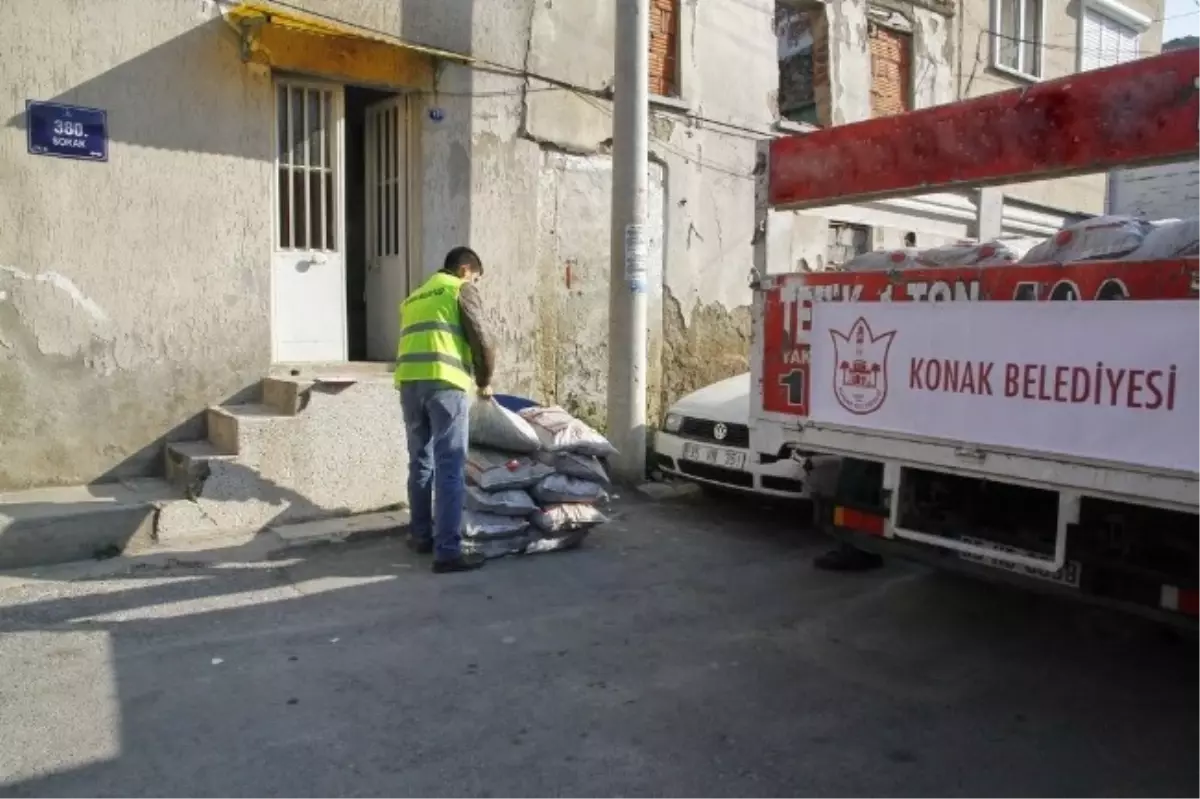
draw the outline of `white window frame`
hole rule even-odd
[[[992,69],[1028,82],[1037,82],[1043,80],[1045,69],[1045,38],[1046,4],[1055,0],[1036,0],[1039,4],[1038,30],[1036,35],[1037,49],[1038,73],[1027,72],[1019,68],[1014,68],[1000,62],[1001,46],[1006,39],[1001,28],[1001,0],[991,0],[990,6],[991,52],[990,64]],[[1025,18],[1025,4],[1032,0],[1017,0],[1020,4],[1018,15],[1018,32],[1017,39],[1025,40],[1029,38],[1022,29]],[[1018,64],[1023,54],[1022,42],[1017,42]]]
[[[1075,71],[1082,71],[1084,52],[1084,29],[1087,12],[1091,11],[1105,17],[1114,22],[1131,29],[1137,34],[1139,57],[1141,52],[1141,37],[1150,27],[1153,21],[1150,17],[1116,0],[1080,0],[1077,31],[1076,56]]]
[[[344,145],[345,126],[344,86],[337,83],[277,72],[272,83],[272,142],[273,162],[272,185],[272,252],[336,252],[345,255],[344,194]],[[306,148],[304,165],[288,163],[289,184],[292,194],[289,203],[294,202],[294,172],[298,167],[305,171],[307,184],[310,179],[307,174],[314,169],[329,173],[332,182],[333,206],[332,231],[326,227],[330,220],[322,221],[323,245],[333,238],[333,248],[311,246],[311,223],[310,186],[306,186],[306,247],[295,246],[295,211],[289,207],[291,217],[289,221],[290,241],[287,247],[281,242],[282,222],[280,211],[280,187],[279,172],[284,166],[280,159],[278,104],[278,90],[286,86],[290,95],[291,90],[330,92],[332,124],[327,120],[323,136],[332,136],[329,146],[330,164],[315,167],[307,163],[309,152]],[[289,133],[295,118],[289,118],[287,124]],[[290,98],[287,107],[290,115],[292,108]],[[326,210],[322,201],[322,214]]]

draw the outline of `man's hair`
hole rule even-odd
[[[467,246],[459,246],[450,250],[445,258],[442,272],[453,272],[460,267],[465,266],[482,275],[484,269],[479,255]]]

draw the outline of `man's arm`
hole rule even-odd
[[[458,299],[462,326],[471,351],[476,384],[481,388],[489,387],[493,375],[494,367],[494,349],[493,342],[487,331],[483,316],[482,300],[476,287],[470,283],[461,288]]]

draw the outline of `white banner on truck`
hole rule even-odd
[[[1111,302],[874,303],[813,303],[810,419],[822,422],[938,439],[1195,472],[1200,460],[1200,315],[1195,301]]]

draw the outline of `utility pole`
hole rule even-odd
[[[644,479],[647,440],[646,419],[647,354],[647,272],[648,240],[646,228],[647,213],[649,38],[649,0],[616,0],[612,183],[609,316],[608,435],[620,454],[613,461],[614,477],[623,482],[638,483]]]

